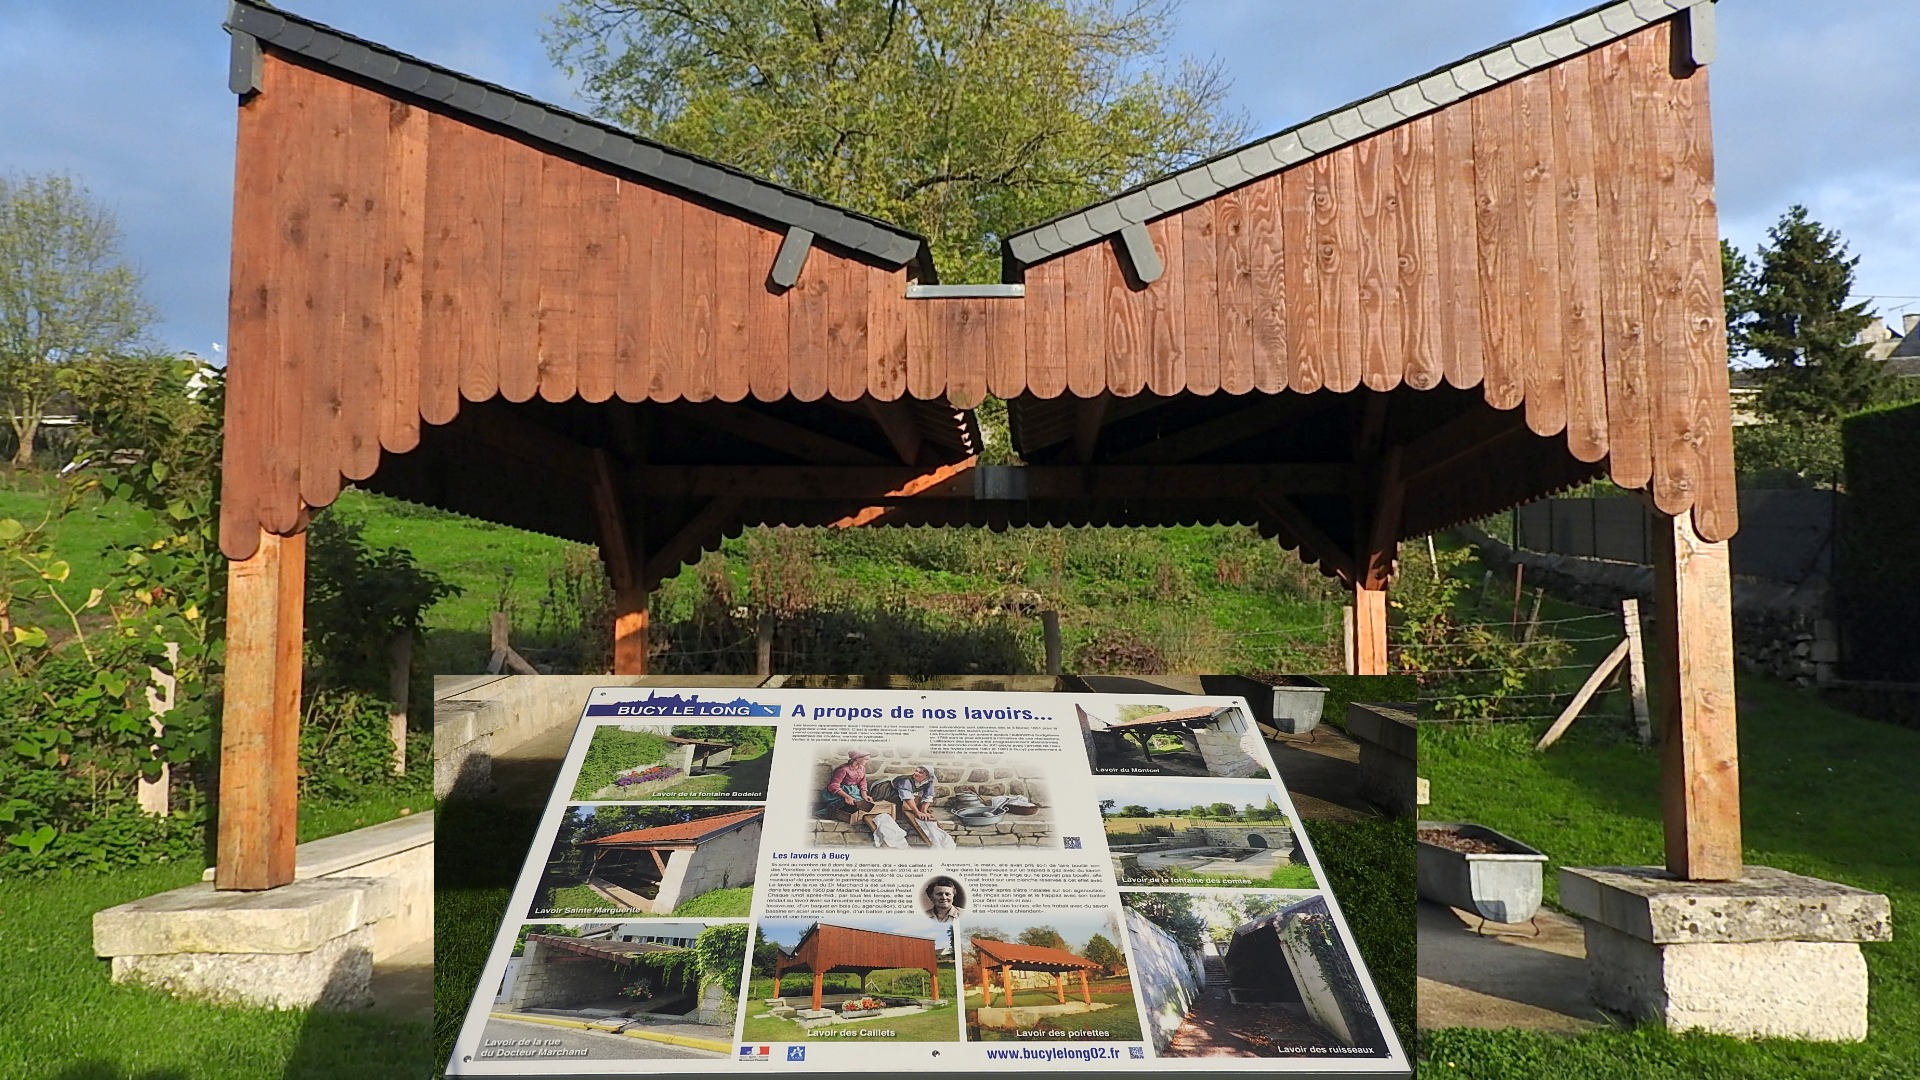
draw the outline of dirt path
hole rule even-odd
[[[1279,1005],[1234,1005],[1228,997],[1224,983],[1209,983],[1163,1053],[1169,1056],[1196,1056],[1277,1057],[1285,1047],[1334,1046],[1339,1042],[1318,1025]]]

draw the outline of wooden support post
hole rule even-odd
[[[932,996],[933,1000],[937,1003],[941,1001],[941,996],[940,985],[938,977],[938,971],[937,966],[929,969],[931,984]]]
[[[1655,523],[1656,602],[1660,612],[1655,661],[1659,668],[1663,813],[1667,870],[1684,880],[1736,880],[1743,874],[1732,644],[1731,589],[1727,542],[1707,542],[1695,531],[1689,511]]]
[[[1353,614],[1354,664],[1353,673],[1359,675],[1383,675],[1388,673],[1387,652],[1387,590],[1383,587],[1371,588],[1363,583],[1355,586]]]
[[[1058,1003],[1064,1004],[1066,999],[1064,973],[1062,972],[1055,972],[1056,984],[1056,995]]]
[[[1515,562],[1514,567],[1514,588],[1510,626],[1516,627],[1519,625],[1520,609],[1524,585],[1524,573],[1525,567],[1523,563]]]
[[[772,656],[775,626],[775,618],[771,612],[762,612],[757,621],[756,632],[756,674],[763,678],[771,676],[773,672]]]
[[[1537,743],[1536,750],[1543,750],[1559,739],[1603,684],[1625,660],[1628,652],[1628,642],[1623,639],[1590,675],[1569,704]]]
[[[413,630],[400,631],[390,642],[389,657],[389,734],[393,749],[391,771],[393,775],[404,776],[407,767],[406,752],[411,666],[413,647]]]
[[[1651,744],[1651,727],[1647,693],[1646,675],[1642,629],[1638,600],[1629,598],[1622,601],[1622,616],[1628,648],[1628,686],[1638,739],[1644,745]]]
[[[265,890],[289,883],[294,877],[297,816],[298,754],[306,544],[304,532],[285,538],[263,532],[255,555],[229,564],[226,668],[219,787],[216,888],[224,890]]]
[[[172,710],[176,700],[179,647],[178,642],[167,642],[165,649],[169,670],[149,666],[149,672],[153,684],[146,689],[145,696],[149,707],[150,725],[156,738],[164,733],[164,723],[161,718]],[[150,815],[165,816],[170,812],[170,766],[163,761],[157,777],[151,781],[141,779],[136,782],[137,801],[142,811]]]
[[[1522,643],[1531,643],[1536,634],[1544,597],[1544,587],[1536,588],[1536,590],[1526,625],[1523,632]]]
[[[1012,979],[1012,968],[1002,967],[1001,976],[1003,991],[1004,1007],[1011,1008],[1013,1004],[1012,999],[1014,990]]]
[[[1062,674],[1062,644],[1059,617],[1057,610],[1047,610],[1040,612],[1043,634],[1043,643],[1045,662],[1045,674],[1057,676]]]
[[[614,616],[613,675],[647,675],[649,618],[647,589],[637,584],[624,589],[616,589],[614,596]]]
[[[1348,675],[1357,674],[1356,634],[1355,611],[1353,605],[1346,605],[1342,607],[1343,622],[1344,662],[1344,673]]]
[[[983,957],[980,966],[983,1006],[990,1005],[993,991],[991,972]]]
[[[1080,969],[1079,974],[1083,998],[1086,1004],[1092,1005],[1090,990],[1086,970]]]
[[[822,998],[824,973],[816,971],[813,975],[812,994],[812,1009],[818,1012],[822,1007]]]

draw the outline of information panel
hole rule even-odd
[[[1134,1074],[1243,1070],[1301,1075],[1408,1076],[1408,1064],[1246,702],[1219,697],[832,690],[600,688],[592,691],[448,1067],[449,1077],[653,1076],[778,1071],[934,1076],[1067,1068]]]

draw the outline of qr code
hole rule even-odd
[[[1076,850],[1081,849],[1082,845],[1081,838],[1073,836],[1063,838],[1064,847],[1069,850]]]
[[[1143,1059],[1145,1056],[1143,1047],[1134,1046],[1129,1048],[1130,1058],[1135,1059]]]

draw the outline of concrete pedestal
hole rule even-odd
[[[1347,733],[1360,744],[1360,795],[1399,816],[1413,816],[1417,811],[1417,734],[1414,705],[1355,704],[1348,705]]]
[[[1779,1037],[1826,1041],[1859,1041],[1867,1036],[1868,973],[1858,942],[1892,940],[1890,903],[1884,895],[1765,867],[1748,866],[1744,877],[1730,882],[1688,882],[1655,867],[1565,867],[1560,870],[1561,904],[1582,919],[1593,999],[1603,1007],[1680,1030],[1693,1028],[1742,1037]]]
[[[357,1008],[370,1004],[373,964],[432,943],[433,814],[421,814],[300,845],[294,883],[259,892],[221,892],[209,880],[96,912],[93,921],[95,954],[111,959],[111,980],[151,984],[179,995],[225,1004],[262,1005],[278,1008]]]

